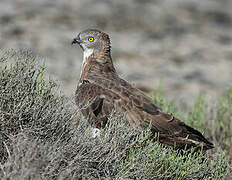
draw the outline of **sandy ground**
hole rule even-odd
[[[225,91],[232,83],[232,0],[168,0],[107,0],[98,1],[94,0],[71,0],[67,1],[61,0],[0,0],[0,49],[4,51],[13,48],[17,49],[21,48],[25,49],[29,48],[44,59],[48,67],[48,73],[51,78],[56,80],[65,94],[69,96],[73,95],[76,87],[76,83],[79,77],[80,69],[82,61],[82,53],[80,48],[71,46],[71,40],[82,30],[89,28],[97,28],[106,32],[111,36],[113,57],[114,63],[120,75],[124,78],[138,86],[143,86],[149,89],[157,88],[161,81],[165,97],[176,101],[183,106],[191,106],[199,93],[206,95],[208,99],[215,99]]]

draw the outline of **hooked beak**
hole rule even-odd
[[[71,44],[73,44],[71,45],[78,43],[76,44],[80,44],[82,42],[79,37],[75,38],[74,38]]]

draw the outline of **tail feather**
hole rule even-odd
[[[192,139],[192,140],[200,143],[204,145],[202,146],[206,149],[210,149],[214,148],[214,147],[213,143],[212,143],[205,138],[200,132],[189,126],[185,125],[185,126],[187,130],[190,134],[190,139]]]
[[[189,126],[185,125],[184,124],[183,130],[180,134],[172,135],[164,133],[159,133],[158,139],[156,138],[154,139],[165,145],[171,146],[175,147],[179,149],[188,149],[193,147],[197,149],[201,149],[206,150],[214,148],[214,145],[203,136],[200,132]]]

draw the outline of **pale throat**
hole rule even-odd
[[[87,61],[88,57],[92,55],[93,53],[93,49],[85,49],[83,52],[83,60],[81,70],[80,78],[81,78],[84,72],[85,66],[87,65]]]
[[[92,55],[93,53],[93,49],[85,49],[83,53],[83,64],[84,64],[88,57]]]

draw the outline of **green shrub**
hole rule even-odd
[[[91,128],[85,119],[80,116],[78,110],[71,99],[58,95],[56,86],[53,81],[49,81],[44,78],[45,68],[44,62],[40,67],[40,61],[28,52],[23,51],[15,53],[13,56],[5,56],[3,59],[7,62],[9,58],[15,60],[10,66],[2,62],[0,70],[0,175],[1,179],[98,179],[102,179],[106,178],[111,179],[222,179],[229,176],[228,150],[225,152],[220,151],[226,146],[222,143],[219,143],[221,148],[215,148],[215,153],[190,152],[178,151],[168,147],[164,147],[158,143],[150,141],[150,131],[141,132],[134,127],[127,127],[122,117],[112,115],[108,123],[106,128],[102,130],[100,137],[94,138],[91,137]],[[217,127],[211,130],[217,132],[215,136],[211,135],[211,139],[219,139],[223,141],[228,130],[231,134],[231,130],[226,127],[229,115],[231,102],[227,99],[222,101],[225,105],[217,110]],[[198,99],[192,112],[188,114],[187,122],[200,130],[207,129],[208,113],[205,107],[205,103],[202,99]],[[162,98],[162,91],[158,90],[152,99],[166,111],[174,114],[179,117],[184,116],[173,102],[169,103]],[[231,150],[231,144],[228,148]]]
[[[205,101],[204,97],[201,94],[196,100],[194,103],[193,110],[188,113],[186,122],[191,126],[196,128],[202,133],[204,132],[205,122],[206,124],[208,110]]]
[[[65,105],[66,98],[55,95],[54,91],[55,87],[54,82],[50,81],[48,83],[43,79],[44,68],[40,67],[35,57],[28,52],[21,51],[14,55],[15,62],[8,66],[2,62],[0,69],[0,142],[0,153],[5,154],[6,152],[4,146],[6,146],[10,143],[12,138],[22,132],[42,140],[46,139],[47,140],[53,141],[62,137],[69,133],[69,129],[67,127],[67,122],[72,116],[70,109],[66,108]],[[0,156],[0,160],[5,159],[5,155]]]
[[[216,120],[213,130],[215,140],[217,141],[221,148],[227,151],[231,161],[232,159],[232,88],[229,88],[226,92],[224,96],[222,97],[221,98],[217,104],[216,109],[215,118]]]

